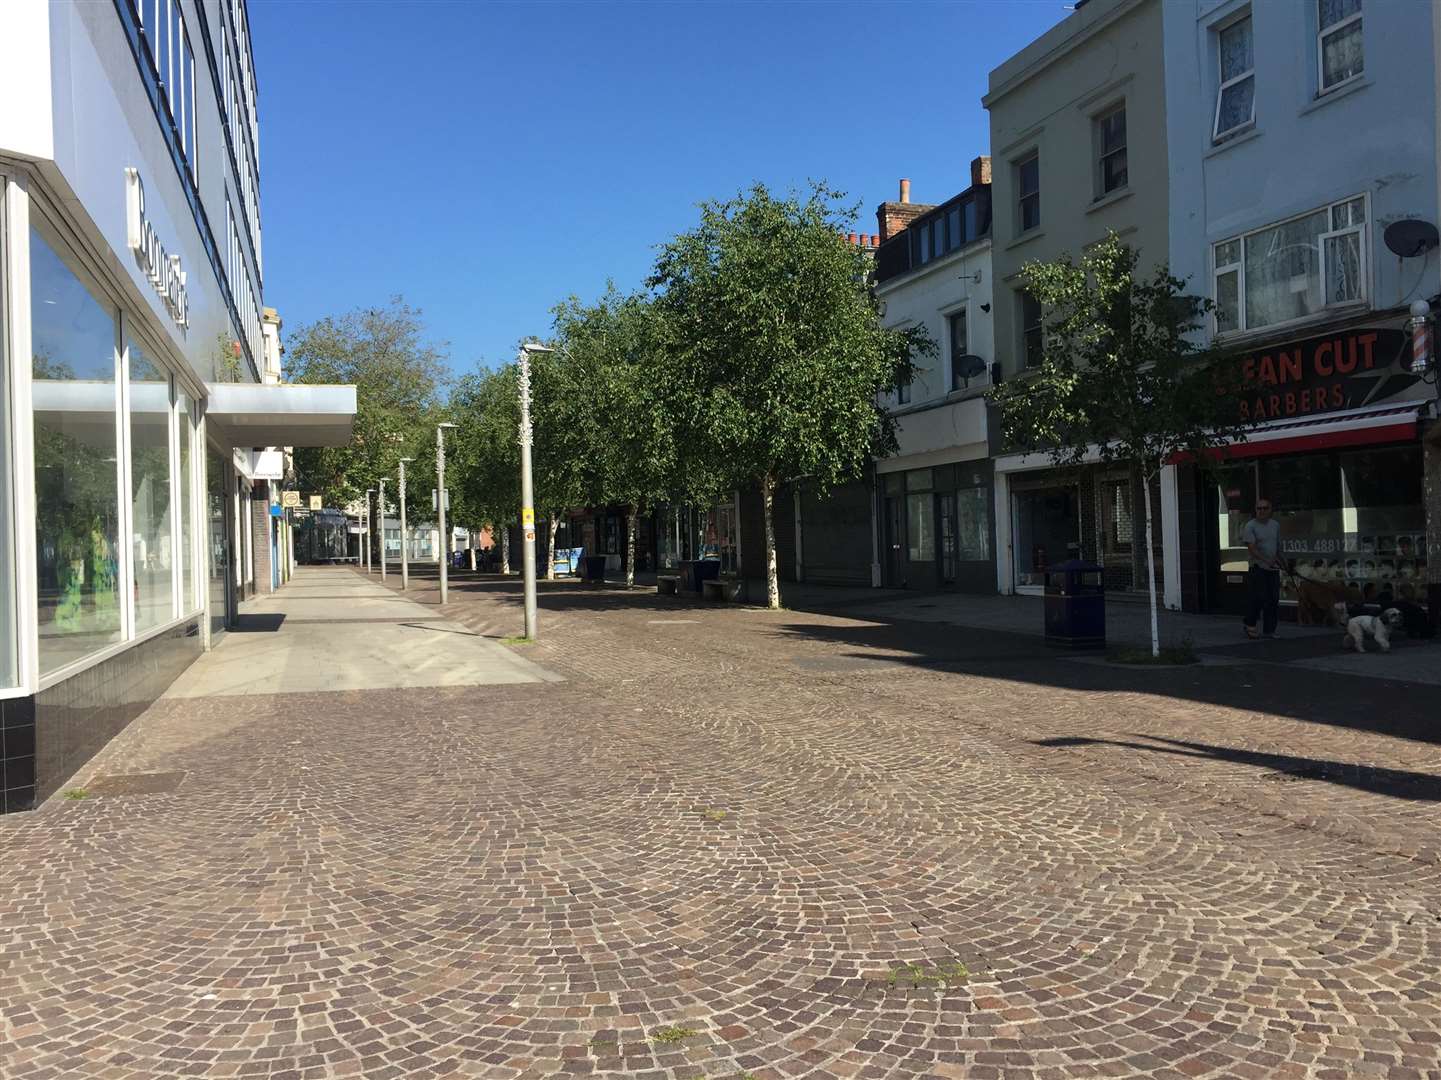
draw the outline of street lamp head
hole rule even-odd
[[[451,422],[442,422],[437,425],[437,429],[454,429],[458,428],[458,424]]]
[[[412,457],[402,457],[397,460],[401,463],[410,463],[415,461],[416,459]]]
[[[528,354],[548,353],[552,353],[556,350],[537,341],[526,341],[521,344],[522,351]]]

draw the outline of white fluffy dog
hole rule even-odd
[[[1361,615],[1350,618],[1346,623],[1346,633],[1343,639],[1343,649],[1354,649],[1359,652],[1366,652],[1365,639],[1368,634],[1374,638],[1381,651],[1390,652],[1390,631],[1403,623],[1402,613],[1397,608],[1388,608],[1380,615]]]

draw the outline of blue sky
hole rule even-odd
[[[682,3],[505,3],[384,0],[249,0],[259,88],[266,304],[280,309],[288,332],[316,318],[383,302],[396,293],[422,309],[434,338],[448,342],[455,371],[507,361],[520,337],[547,332],[551,305],[571,294],[593,299],[611,278],[626,290],[641,285],[653,262],[656,244],[694,223],[698,201],[730,195],[758,180],[781,190],[823,178],[861,204],[861,230],[875,232],[875,204],[895,197],[899,177],[910,177],[915,202],[937,202],[968,186],[968,161],[987,150],[987,117],[980,103],[990,69],[1069,13],[1061,0],[964,0],[950,3],[708,2]]]

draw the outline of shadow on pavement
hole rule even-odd
[[[1034,745],[1056,749],[1104,746],[1187,757],[1224,761],[1257,767],[1271,774],[1262,778],[1280,781],[1318,780],[1376,794],[1417,801],[1441,801],[1441,777],[1404,770],[1346,763],[1322,759],[1271,754],[1134,733],[1131,738],[1150,740],[1146,743],[1099,738],[1067,737],[1033,740]]]
[[[237,618],[234,624],[229,628],[230,632],[249,633],[270,633],[279,631],[286,618],[285,613],[241,613]]]

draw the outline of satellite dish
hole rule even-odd
[[[1408,258],[1421,256],[1436,248],[1441,240],[1438,236],[1438,228],[1433,224],[1417,219],[1403,219],[1386,226],[1383,237],[1386,245],[1391,252],[1402,258]]]
[[[979,376],[986,371],[986,361],[980,356],[973,354],[965,354],[955,358],[955,366],[957,374],[967,379]]]

